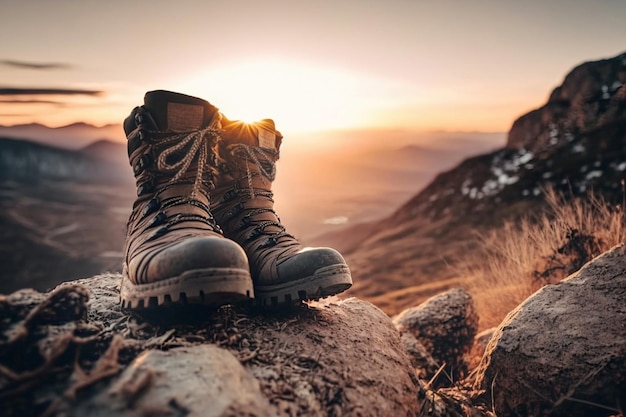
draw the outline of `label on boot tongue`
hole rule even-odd
[[[167,125],[169,130],[176,132],[182,132],[200,129],[202,127],[204,114],[204,108],[201,106],[170,102],[167,106]]]
[[[260,127],[257,127],[258,131],[258,139],[259,147],[275,150],[276,137],[275,133]]]

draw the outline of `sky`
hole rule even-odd
[[[214,103],[229,119],[255,120],[272,117],[281,131],[310,131],[354,128],[506,132],[517,117],[544,104],[551,91],[573,67],[585,61],[612,57],[626,51],[626,0],[470,0],[385,0],[318,0],[310,1],[242,0],[218,1],[184,0],[171,1],[71,0],[0,0],[0,125],[39,122],[55,127],[81,121],[97,125],[120,123],[133,107],[141,104],[146,90],[165,89],[200,97]]]

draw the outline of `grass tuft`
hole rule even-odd
[[[546,210],[513,222],[507,222],[500,228],[478,237],[479,255],[461,261],[460,271],[467,279],[467,286],[474,299],[480,320],[480,329],[498,326],[506,315],[536,290],[545,285],[557,283],[579,269],[586,263],[603,252],[624,241],[626,237],[626,226],[624,220],[624,207],[611,204],[602,198],[590,193],[584,198],[567,199],[564,195],[548,188],[544,193],[548,204]]]

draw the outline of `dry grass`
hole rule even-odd
[[[594,257],[625,240],[626,236],[626,226],[624,220],[624,208],[610,204],[601,198],[590,193],[585,199],[568,200],[563,196],[550,189],[546,191],[547,210],[516,222],[507,222],[502,228],[477,238],[481,246],[480,255],[464,260],[460,269],[467,280],[467,286],[474,298],[479,316],[481,329],[497,326],[507,314],[541,286],[558,282],[577,270]]]

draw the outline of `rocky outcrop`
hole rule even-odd
[[[394,318],[394,323],[400,333],[409,333],[421,344],[439,366],[443,368],[448,377],[448,383],[459,380],[467,374],[467,365],[465,356],[471,348],[478,326],[478,318],[470,294],[462,289],[452,289],[430,299],[416,307],[405,310]],[[421,359],[417,363],[423,363],[430,368],[427,360]]]
[[[390,318],[373,305],[356,299],[332,303],[319,303],[272,311],[227,307],[216,311],[200,306],[173,307],[130,314],[121,311],[118,304],[120,275],[103,275],[64,284],[46,295],[27,289],[0,298],[0,407],[4,416],[61,415],[133,416],[137,415],[294,416],[417,416],[420,408],[418,381]]]
[[[475,386],[484,391],[498,416],[518,415],[539,416],[613,416],[623,409],[626,396],[626,267],[626,246],[619,246],[592,261],[575,274],[558,284],[544,287],[510,313],[491,339],[478,371]]]
[[[474,339],[476,325],[470,297],[462,290],[450,290],[395,318],[402,337],[389,318],[371,304],[355,299],[298,306],[285,310],[257,310],[250,307],[225,307],[215,311],[202,306],[171,307],[140,313],[125,313],[118,308],[119,275],[105,275],[64,284],[47,294],[25,289],[0,298],[0,408],[3,416],[143,416],[147,415],[228,416],[424,416],[451,417],[619,415],[626,392],[626,309],[623,302],[626,285],[626,247],[619,247],[589,263],[578,273],[559,284],[543,288],[515,310],[492,335],[479,368],[468,379],[442,385],[425,370],[443,372],[430,355],[460,364]],[[414,355],[411,363],[405,349]]]
[[[585,63],[575,68],[567,75],[562,84],[553,91],[548,101],[544,106],[521,117],[515,121],[509,133],[507,147],[519,149],[523,148],[536,154],[549,147],[553,147],[573,140],[575,136],[615,122],[623,122],[626,117],[626,89],[622,87],[626,82],[626,53],[613,58]]]
[[[626,136],[626,53],[609,59],[585,63],[577,67],[566,76],[563,84],[554,91],[545,105],[520,117],[510,129],[506,147],[491,153],[468,159],[452,170],[439,174],[432,183],[398,210],[391,220],[404,222],[424,214],[435,221],[448,213],[464,224],[478,220],[491,225],[516,213],[514,205],[521,205],[526,201],[533,201],[536,210],[543,197],[541,190],[551,186],[572,195],[581,195],[593,188],[597,194],[612,199],[621,199],[620,181],[625,178]]]

